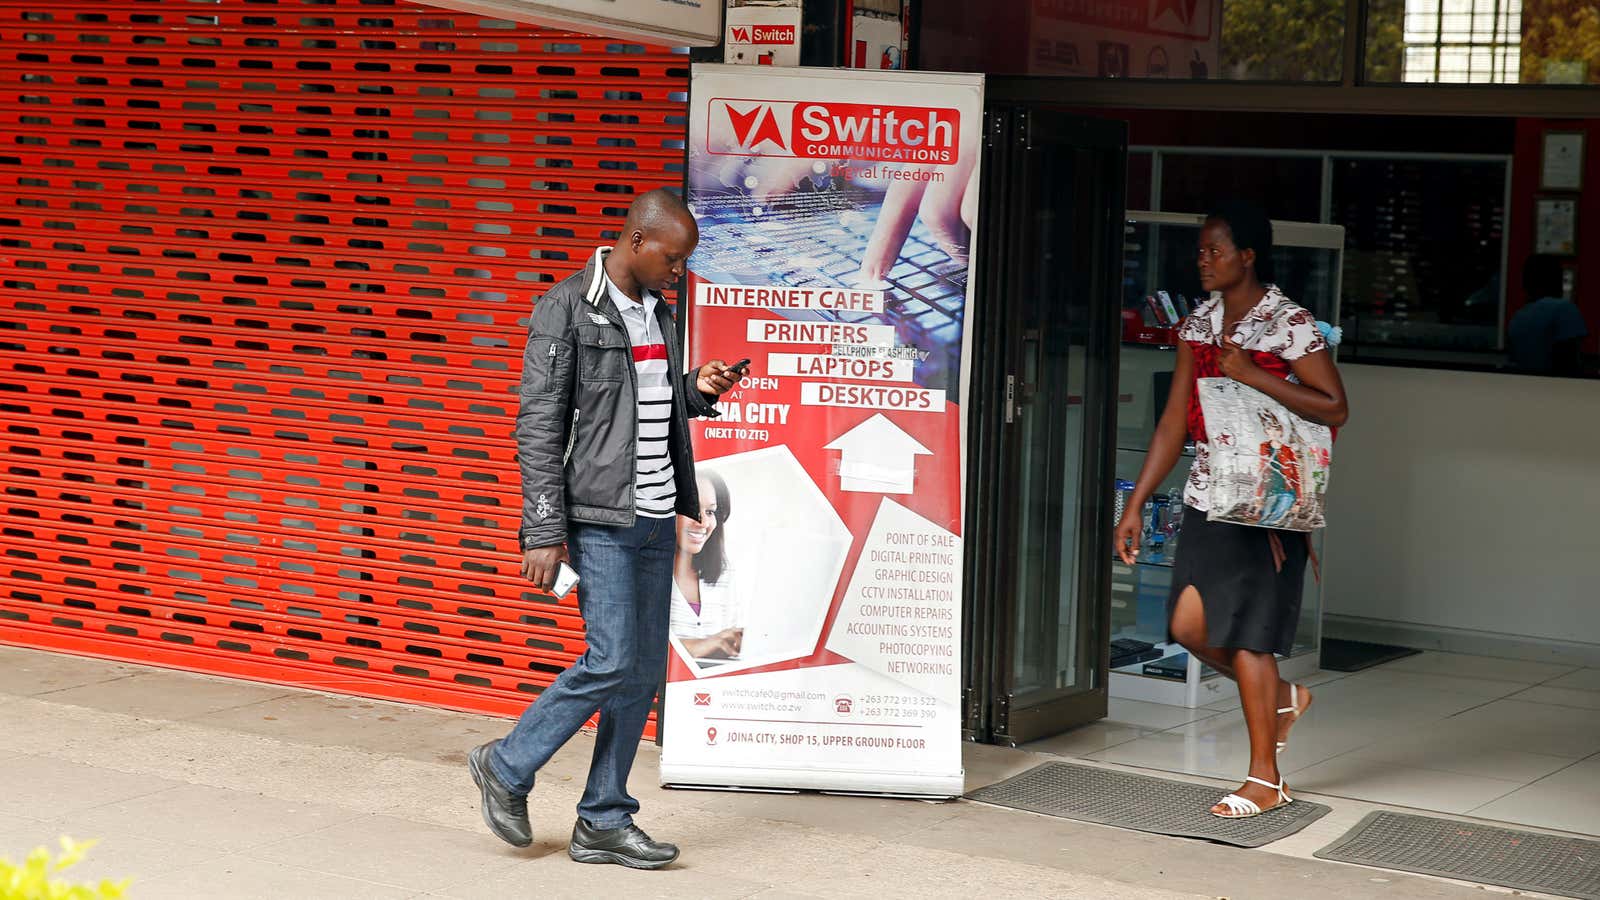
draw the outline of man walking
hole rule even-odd
[[[740,374],[716,360],[685,376],[671,312],[658,294],[681,279],[700,235],[693,216],[680,199],[665,189],[642,194],[630,208],[617,247],[597,249],[585,270],[555,285],[535,306],[525,350],[516,436],[523,494],[521,537],[523,576],[548,589],[567,558],[580,577],[579,594],[588,650],[530,705],[508,736],[472,750],[468,767],[482,794],[482,815],[493,834],[520,848],[533,843],[526,802],[537,772],[597,710],[601,713],[590,772],[568,849],[573,860],[655,870],[677,859],[678,847],[653,840],[631,820],[640,804],[626,792],[629,774],[666,661],[677,513],[698,516],[700,509],[687,419],[716,416],[712,403],[735,384]]]

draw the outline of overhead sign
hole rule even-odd
[[[722,13],[724,0],[429,0],[426,5],[478,14],[487,17],[571,30],[580,33],[628,38],[663,46],[707,47],[718,44],[722,36]]]
[[[692,355],[751,360],[750,374],[720,401],[721,417],[691,424],[700,476],[702,519],[680,521],[661,769],[664,784],[841,790],[948,797],[962,793],[960,656],[964,454],[961,434],[968,369],[970,269],[983,114],[981,76],[695,66],[692,81],[688,198],[701,226],[701,243],[692,258],[688,334]]]
[[[799,0],[784,0],[780,3],[766,2],[756,5],[737,0],[728,0],[724,39],[724,63],[746,65],[798,66],[800,62],[802,24],[802,11]]]

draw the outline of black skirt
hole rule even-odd
[[[1184,511],[1167,610],[1169,623],[1179,597],[1188,586],[1196,587],[1203,601],[1208,646],[1287,654],[1292,648],[1302,602],[1304,574],[1310,547],[1305,533],[1208,521],[1206,513],[1188,506]],[[1270,535],[1277,534],[1285,556],[1281,569],[1275,566]]]

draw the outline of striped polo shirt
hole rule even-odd
[[[608,295],[619,311],[627,327],[636,373],[638,432],[635,479],[636,513],[649,518],[672,518],[675,514],[675,482],[669,444],[669,431],[672,414],[672,385],[665,339],[655,310],[661,298],[649,292],[643,292],[644,304],[630,299],[606,277]]]

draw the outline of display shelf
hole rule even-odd
[[[1123,343],[1128,344],[1151,346],[1161,348],[1174,348],[1177,340],[1177,328],[1170,326],[1154,326],[1147,324],[1141,314],[1134,310],[1124,309],[1122,316],[1123,327],[1122,338]]]

